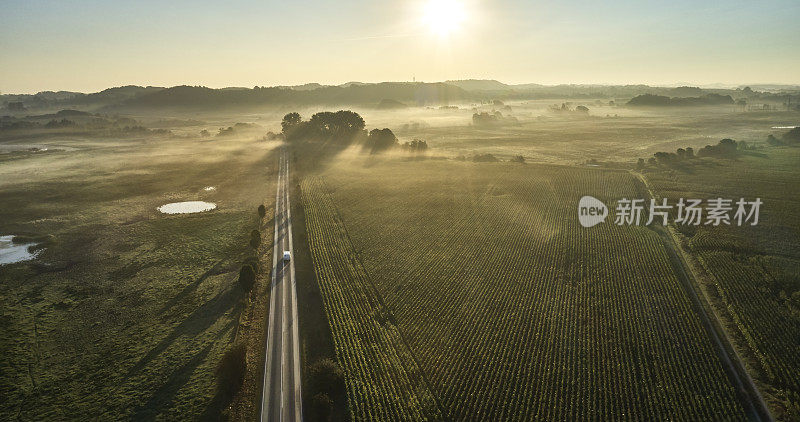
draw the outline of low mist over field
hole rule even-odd
[[[221,5],[184,2],[123,4],[77,1],[4,3],[0,68],[0,420],[251,421],[497,421],[654,420],[799,421],[800,411],[800,86],[796,2],[585,2],[438,0],[275,3],[238,0]]]

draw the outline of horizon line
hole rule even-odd
[[[497,82],[510,87],[525,85],[538,85],[543,87],[576,86],[615,87],[632,86],[645,86],[655,88],[666,88],[693,87],[703,89],[735,89],[750,86],[780,86],[800,88],[800,82],[791,83],[787,82],[730,83],[718,82],[700,84],[689,82],[655,83],[636,82],[626,83],[591,82],[576,82],[544,83],[532,82],[508,83],[493,79],[467,78],[463,79],[451,79],[436,81],[412,80],[387,80],[375,82],[351,81],[340,83],[307,82],[294,84],[260,85],[255,85],[251,87],[239,85],[212,86],[208,85],[184,83],[169,86],[165,85],[141,84],[131,83],[112,86],[94,91],[88,91],[64,89],[44,89],[33,92],[0,92],[0,96],[13,95],[34,95],[51,92],[55,93],[64,92],[83,94],[98,93],[108,89],[128,87],[140,87],[145,88],[150,87],[167,89],[184,86],[214,89],[253,89],[257,87],[262,88],[289,88],[315,84],[325,87],[339,87],[349,84],[355,84],[374,85],[384,83],[408,83],[427,84],[474,81],[481,82]]]

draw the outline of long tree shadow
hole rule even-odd
[[[186,299],[191,293],[197,289],[202,282],[206,280],[209,276],[219,274],[217,271],[219,267],[224,260],[218,260],[213,266],[194,281],[188,285],[179,293],[165,304],[159,311],[159,313],[163,313],[171,308],[181,301]]]
[[[240,299],[243,292],[237,283],[230,287],[199,307],[177,326],[149,352],[136,363],[126,374],[126,378],[133,376],[169,347],[176,339],[182,336],[192,337],[204,332],[229,310],[236,314],[242,305]]]
[[[148,401],[135,410],[132,420],[154,420],[160,410],[168,406],[172,401],[178,392],[189,380],[191,376],[198,366],[204,362],[213,345],[208,345],[188,361],[181,366],[175,369],[163,385],[154,392]]]

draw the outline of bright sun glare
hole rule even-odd
[[[460,27],[466,17],[466,12],[463,3],[458,0],[429,0],[424,8],[423,21],[433,32],[441,36],[445,36],[449,35]]]

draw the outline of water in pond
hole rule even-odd
[[[799,127],[800,127],[800,126],[774,126],[770,129],[793,129]]]
[[[212,186],[208,186],[204,188],[204,191],[215,191],[216,189],[216,187]]]
[[[203,212],[212,210],[216,208],[216,204],[202,201],[189,201],[185,202],[170,203],[157,208],[159,211],[166,214],[182,214]]]
[[[29,247],[37,245],[34,243],[14,243],[13,240],[14,236],[10,235],[0,236],[0,265],[13,263],[30,260],[36,257],[39,251],[33,252],[29,252]]]

